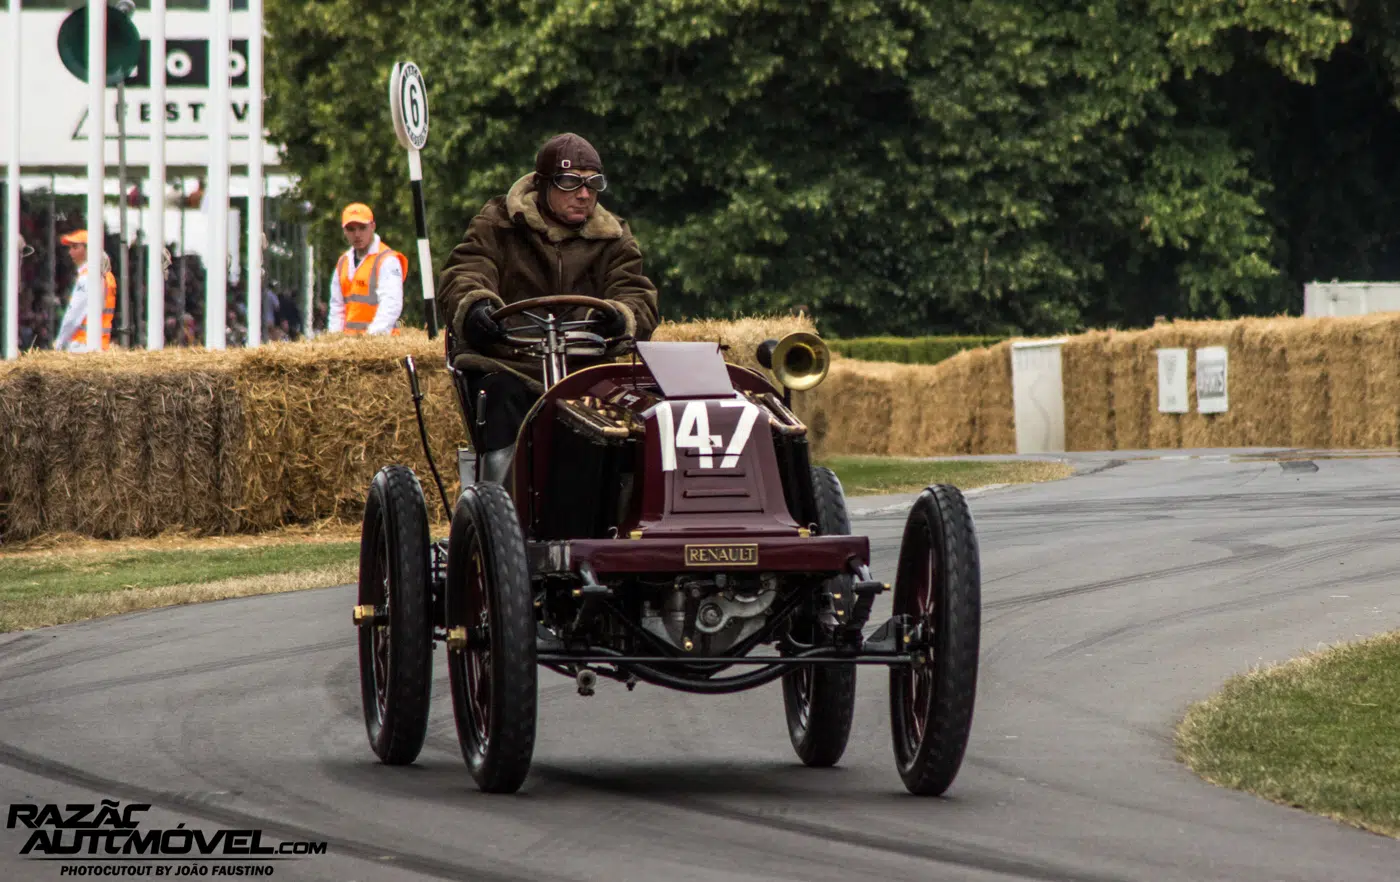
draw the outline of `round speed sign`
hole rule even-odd
[[[397,138],[405,149],[421,150],[426,143],[429,126],[428,106],[425,82],[419,69],[412,62],[400,63],[395,65],[390,78],[390,95],[391,113]]]

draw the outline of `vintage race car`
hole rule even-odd
[[[593,321],[563,322],[554,313],[577,305],[612,312],[609,301],[567,295],[514,303],[495,312],[496,319],[527,315],[532,327],[512,333],[511,342],[541,359],[546,391],[523,421],[506,485],[480,480],[480,464],[450,506],[423,427],[420,388],[412,358],[405,359],[425,452],[452,522],[447,538],[431,538],[423,487],[411,468],[390,464],[374,476],[364,509],[358,602],[352,619],[359,630],[362,693],[368,738],[383,763],[412,764],[425,744],[435,643],[444,643],[460,749],[480,790],[516,792],[527,778],[535,744],[538,670],[542,667],[576,680],[580,694],[592,695],[600,675],[634,688],[638,682],[704,695],[750,690],[780,679],[792,747],[807,766],[831,766],[843,756],[852,725],[857,667],[888,665],[893,748],[899,775],[913,794],[942,794],[961,766],[974,710],[980,630],[980,560],[974,522],[956,487],[931,485],[918,496],[907,516],[893,589],[893,616],[868,629],[874,600],[890,587],[872,576],[868,538],[851,534],[842,487],[833,471],[810,464],[806,428],[791,409],[790,391],[811,388],[825,379],[830,357],[821,339],[805,332],[762,344],[758,356],[777,380],[725,360],[718,344],[609,341],[587,330]],[[476,426],[464,376],[449,363],[467,432]],[[569,356],[617,353],[620,358],[570,372]]]

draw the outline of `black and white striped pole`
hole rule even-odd
[[[435,338],[438,330],[435,306],[435,288],[426,222],[422,184],[421,150],[426,143],[429,125],[426,87],[420,70],[411,62],[399,62],[394,65],[389,84],[391,112],[397,138],[408,154],[409,176],[413,199],[419,261],[425,309],[430,337]]]

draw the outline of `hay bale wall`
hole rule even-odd
[[[34,353],[0,365],[0,539],[21,540],[62,531],[111,539],[176,530],[204,533],[252,532],[292,523],[358,520],[368,482],[383,463],[408,464],[423,478],[432,516],[445,519],[422,449],[401,356],[414,355],[422,385],[428,431],[449,498],[457,493],[456,448],[467,441],[439,342],[411,330],[396,338],[330,338],[221,352],[181,349],[86,354]],[[1062,350],[1068,450],[1168,447],[1295,446],[1394,447],[1400,439],[1400,313],[1349,318],[1263,318],[1221,322],[1176,322],[1137,331],[1096,331],[1070,338]],[[1010,340],[989,348],[965,350],[935,365],[867,362],[836,356],[826,383],[793,397],[796,411],[808,424],[814,455],[857,454],[921,456],[1015,452]],[[1218,415],[1196,414],[1194,384],[1188,381],[1190,413],[1165,415],[1157,411],[1157,348],[1182,347],[1192,351],[1187,374],[1194,377],[1196,347],[1223,344],[1229,355],[1229,411]],[[763,339],[814,328],[808,319],[761,318],[730,322],[665,323],[655,333],[656,340],[718,340],[731,361],[757,369],[753,351]]]
[[[885,455],[916,456],[1014,452],[1015,440],[1009,341],[987,349],[965,350],[933,366],[836,358],[826,381],[815,389],[793,395],[794,410],[807,424],[814,455]]]
[[[1391,448],[1400,444],[1400,313],[1338,318],[1250,318],[1231,321],[1181,321],[1133,331],[1099,330],[1070,337],[1062,348],[1066,444],[1067,450],[1230,447],[1312,447]],[[968,350],[933,366],[837,360],[827,383],[796,398],[798,413],[808,422],[818,454],[885,454],[921,456],[1015,452],[1010,349],[1011,340],[986,349]],[[1227,348],[1229,410],[1220,414],[1199,414],[1194,385],[1195,349],[1219,345]],[[1158,411],[1157,349],[1188,349],[1188,413],[1174,414]]]
[[[1085,381],[1079,377],[1085,371],[1109,370],[1113,395],[1115,443],[1097,449],[1241,447],[1299,447],[1378,448],[1395,446],[1400,430],[1400,313],[1336,318],[1251,318],[1228,321],[1170,322],[1140,331],[1106,332],[1107,356],[1092,363],[1066,361],[1066,409],[1085,406],[1071,397]],[[1220,414],[1198,414],[1194,384],[1196,348],[1225,346],[1228,357],[1228,411]],[[1181,415],[1157,411],[1156,348],[1188,348],[1188,412]],[[1075,437],[1069,449],[1095,449],[1088,437]]]

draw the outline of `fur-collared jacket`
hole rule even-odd
[[[437,284],[440,315],[457,337],[453,363],[471,370],[510,370],[523,375],[532,389],[541,391],[539,362],[504,344],[479,353],[469,346],[462,331],[467,312],[477,301],[490,300],[497,308],[521,300],[554,295],[579,294],[617,302],[626,321],[626,332],[639,340],[648,340],[659,321],[657,289],[643,273],[642,253],[626,222],[600,205],[580,228],[572,229],[547,222],[539,208],[533,173],[521,177],[504,196],[493,197],[471,222],[462,241],[452,251]],[[504,320],[506,328],[530,328],[529,319],[518,315]],[[576,321],[587,317],[588,309],[573,308],[560,318]]]

